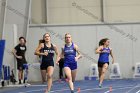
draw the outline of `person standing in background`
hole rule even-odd
[[[62,57],[59,61],[59,76],[60,82],[63,78],[67,78],[66,77],[63,73],[64,65],[64,57]]]
[[[12,51],[13,55],[15,56],[17,60],[17,64],[18,74],[19,84],[22,84],[23,77],[24,64],[28,64],[27,63],[25,56],[25,53],[27,49],[26,48],[26,39],[24,37],[20,37],[19,40],[19,44],[16,46],[15,47]],[[25,79],[24,82],[23,83],[25,83]]]

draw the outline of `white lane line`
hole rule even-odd
[[[85,91],[94,90],[98,90],[109,89],[109,87],[105,87],[101,88],[96,88],[84,89],[80,91]],[[130,85],[126,86],[117,86],[112,88],[118,88],[131,87],[131,88],[135,85]]]
[[[117,88],[117,89],[112,89],[112,91],[120,89],[119,90],[122,90],[122,89],[132,88],[134,90],[136,88],[140,87],[140,86],[135,86],[135,88],[132,86],[131,87],[127,87],[126,86],[121,88]],[[110,91],[109,90],[103,93],[109,93]],[[140,93],[140,90],[137,92],[136,93]],[[128,93],[128,92],[125,92],[125,93]],[[132,91],[132,90],[131,90]],[[129,92],[130,92],[130,91]]]
[[[140,86],[136,85],[135,86],[126,92],[126,93],[130,93],[132,91],[136,88]]]
[[[136,92],[136,93],[140,93],[140,90]]]
[[[107,92],[103,92],[105,93],[109,93],[111,91],[105,91]],[[113,90],[112,89],[112,91],[113,91]]]
[[[33,87],[46,87],[48,85],[30,85],[23,84],[19,85],[12,85],[4,86],[8,88],[19,87],[23,87],[25,86],[30,87],[28,86]]]
[[[18,92],[21,93],[30,93],[34,92],[45,91],[47,89],[41,89],[39,90],[32,90],[24,92]],[[51,91],[52,92],[56,92],[68,90],[70,89],[63,89],[59,90]]]
[[[46,89],[39,89],[37,90],[32,90],[24,92],[18,92],[20,93],[24,93],[35,92],[44,90]]]
[[[112,89],[112,91],[120,89],[120,90],[129,88],[133,88],[131,87],[124,87],[122,88]],[[108,91],[104,92],[105,93],[110,93],[109,89]]]
[[[94,88],[84,89],[80,90],[83,92],[84,91],[97,90],[109,89],[109,87],[104,87],[102,88]],[[44,91],[46,89],[41,89],[39,90],[33,90],[21,92],[18,93],[29,93],[41,91]],[[67,86],[65,89],[61,89],[52,91],[50,92],[54,93],[62,91],[70,90]],[[113,88],[123,88],[125,87],[123,86],[117,86],[115,87]],[[126,87],[130,87],[131,88],[135,85],[131,85],[127,86],[124,86]]]

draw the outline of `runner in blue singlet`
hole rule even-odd
[[[80,57],[81,59],[81,54],[80,53],[77,45],[72,42],[72,39],[70,34],[68,33],[66,33],[65,36],[65,45],[62,49],[62,54],[61,52],[60,58],[64,56],[64,70],[68,79],[69,86],[71,91],[71,93],[74,93],[74,87],[73,83],[75,80],[77,69],[77,62]],[[57,63],[57,65],[59,61],[58,59]],[[75,54],[78,53],[78,55]]]
[[[99,46],[96,51],[97,54],[99,54],[98,64],[99,78],[99,87],[101,88],[102,87],[102,83],[104,79],[106,71],[107,71],[109,64],[109,55],[111,55],[112,59],[112,63],[114,63],[114,59],[113,55],[112,50],[109,46],[109,42],[110,43],[108,38],[105,38],[101,40],[100,39]]]

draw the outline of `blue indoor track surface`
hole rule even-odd
[[[102,89],[98,87],[98,82],[97,80],[77,81],[73,84],[75,84],[75,91],[76,91],[77,91],[79,87],[80,88],[80,92],[77,93],[80,93],[140,93],[140,80],[136,79],[124,79],[126,80],[122,79],[124,80],[105,80],[103,83]],[[46,89],[47,85],[45,84],[40,84],[34,83],[27,87],[22,86],[24,85],[17,86],[19,85],[8,86],[0,89],[0,93],[44,93]],[[54,81],[53,84],[51,93],[70,93],[69,87],[68,86],[66,82],[62,81],[63,82]],[[111,87],[112,91],[112,92],[110,90]],[[76,93],[78,92],[75,92]]]

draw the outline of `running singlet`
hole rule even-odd
[[[105,52],[101,53],[100,53],[98,62],[100,62],[104,63],[109,62],[109,60],[110,48],[109,47],[107,48],[103,48],[102,52],[103,51]]]
[[[53,45],[51,43],[51,47],[47,47],[45,43],[44,44],[44,48],[41,50],[45,53],[46,52],[49,54],[47,56],[43,55],[42,58],[42,62],[53,62],[54,52],[55,52],[54,49]]]
[[[76,61],[75,60],[76,54],[76,50],[74,49],[74,45],[73,42],[71,46],[66,46],[65,44],[64,51],[64,62],[67,63],[75,63]]]

